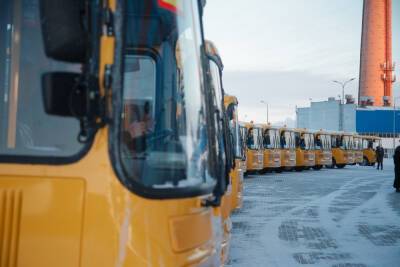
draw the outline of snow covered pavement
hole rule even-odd
[[[251,175],[245,180],[244,207],[232,215],[233,226],[230,255],[228,266],[262,267],[266,266],[314,266],[345,267],[388,266],[393,267],[400,266],[400,193],[393,193],[393,165],[387,160],[384,172],[371,167],[347,166],[343,169],[295,172],[277,174]]]

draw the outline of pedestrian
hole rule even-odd
[[[377,146],[376,151],[376,159],[378,164],[377,166],[377,170],[379,170],[379,166],[382,171],[383,169],[383,165],[384,151],[383,147],[379,146]]]
[[[397,146],[394,153],[393,157],[395,168],[395,177],[393,186],[396,190],[396,192],[400,193],[400,146]]]

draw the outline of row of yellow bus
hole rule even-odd
[[[213,43],[205,41],[202,18],[205,1],[191,0],[4,0],[0,12],[0,54],[0,85],[2,119],[0,131],[0,266],[64,267],[155,266],[175,267],[184,266],[221,266],[227,261],[232,227],[230,216],[233,211],[241,207],[243,199],[243,173],[246,166],[237,112],[238,102],[234,96],[225,95],[222,82],[223,63]]]
[[[343,168],[347,165],[353,165],[357,164],[367,166],[371,166],[375,164],[376,160],[375,150],[376,146],[381,145],[381,138],[372,136],[364,136],[352,133],[323,131],[312,131],[305,129],[293,129],[285,127],[275,127],[268,124],[256,124],[252,123],[241,123],[240,127],[241,135],[242,145],[246,151],[246,173],[255,172],[293,170],[300,171],[310,169],[319,170],[324,167],[329,168]]]
[[[313,132],[253,124],[240,124],[238,120],[238,102],[236,98],[225,94],[222,81],[223,64],[215,46],[204,39],[203,18],[204,1],[192,0],[4,0],[0,12],[0,72],[0,85],[2,119],[0,126],[0,266],[64,267],[153,266],[177,267],[200,266],[223,266],[228,257],[232,226],[230,214],[243,205],[243,172],[273,170],[319,168],[325,165],[342,167],[362,161],[365,165],[374,163],[374,156],[369,145],[378,139],[337,133]]]

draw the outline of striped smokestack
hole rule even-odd
[[[359,105],[387,106],[392,104],[392,84],[394,80],[394,65],[392,61],[392,5],[391,0],[364,0],[361,46],[359,89]]]

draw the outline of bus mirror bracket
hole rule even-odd
[[[85,116],[86,102],[84,91],[80,84],[81,74],[77,73],[61,72],[51,72],[49,73],[45,73],[42,77],[42,91],[44,108],[46,113],[50,115],[79,118]]]
[[[47,114],[55,116],[70,117],[77,118],[80,122],[80,132],[78,138],[79,142],[84,143],[91,139],[96,130],[104,125],[106,120],[103,115],[105,109],[103,108],[104,104],[103,100],[98,96],[98,79],[90,75],[86,76],[79,73],[63,72],[49,72],[42,75],[42,92],[44,109]]]

